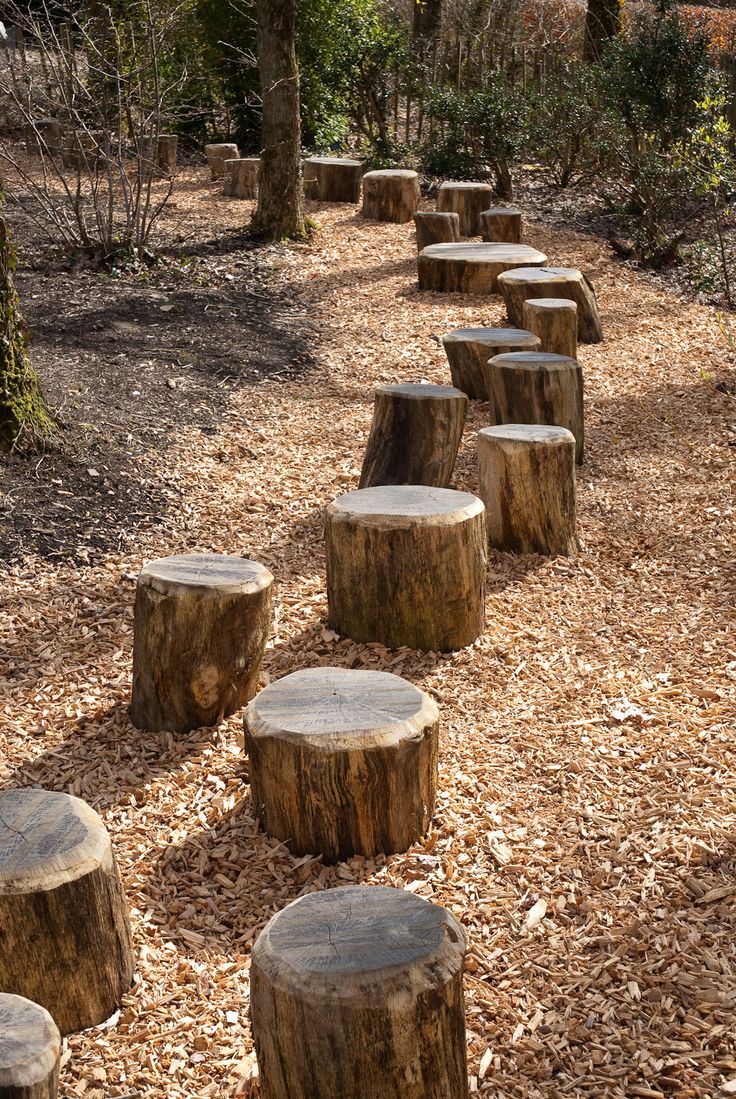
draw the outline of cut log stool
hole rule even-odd
[[[522,216],[521,211],[513,207],[494,207],[481,212],[480,216],[482,237],[484,241],[493,242],[521,243],[522,237]]]
[[[542,351],[562,355],[572,358],[577,358],[577,305],[573,300],[556,298],[535,298],[526,300],[523,304],[523,319],[525,327],[539,336]]]
[[[575,527],[575,438],[568,429],[541,425],[509,424],[482,429],[478,435],[479,493],[486,507],[489,542],[494,548],[515,553],[574,556],[577,550]]]
[[[303,177],[305,189],[309,198],[320,202],[356,203],[360,201],[361,182],[363,167],[362,161],[343,158],[314,156],[303,161]]]
[[[418,208],[419,198],[419,180],[417,172],[409,170],[396,169],[370,171],[363,176],[363,216],[379,221],[401,223],[411,221]]]
[[[304,895],[275,915],[259,936],[253,949],[251,972],[251,1012],[262,1099],[467,1099],[467,1077],[462,972],[466,944],[464,932],[450,912],[406,891],[378,886],[348,886]]]
[[[125,898],[108,835],[101,819],[85,802],[65,794],[33,788],[0,791],[0,991],[26,997],[48,1010],[62,1034],[69,1034],[103,1022],[112,1014],[132,982],[134,964]]]
[[[419,383],[381,386],[376,389],[373,421],[365,453],[359,487],[363,488],[381,485],[402,484],[447,487],[451,479],[462,435],[468,399],[458,388]]]
[[[496,356],[490,360],[488,377],[492,419],[495,424],[542,424],[567,428],[576,439],[576,460],[579,465],[583,460],[584,438],[583,376],[579,362],[568,357],[538,352],[515,352]]]
[[[468,328],[451,331],[441,338],[449,363],[453,385],[468,395],[471,399],[484,401],[489,399],[487,373],[487,363],[490,358],[507,352],[527,350],[532,351],[541,349],[539,338],[524,330],[509,328]]]
[[[21,996],[0,993],[0,1099],[57,1099],[62,1036],[48,1011],[39,1005]]]
[[[157,174],[165,177],[174,175],[177,167],[178,139],[177,135],[159,134],[156,139],[152,137],[143,137],[140,148],[141,153],[142,167],[152,174]]]
[[[260,158],[238,158],[225,160],[224,165],[225,173],[224,177],[223,194],[228,197],[244,200],[257,198],[260,163]]]
[[[429,245],[418,254],[418,277],[420,289],[449,293],[478,294],[493,294],[498,292],[498,280],[500,275],[517,267],[526,267],[530,264],[546,263],[547,257],[530,246],[492,243],[473,242]]]
[[[257,687],[261,661],[271,622],[271,597],[273,577],[269,570],[257,562],[224,555],[203,554],[175,556],[153,561],[143,569],[138,579],[135,604],[131,719],[138,728],[184,732],[202,726],[212,726],[251,700]]]
[[[573,300],[578,306],[578,339],[584,343],[598,343],[604,339],[594,291],[589,281],[579,270],[552,267],[536,264],[528,267],[510,271],[499,277],[498,284],[505,303],[510,322],[515,325],[523,325],[523,303],[530,298],[561,298]]]
[[[459,224],[459,214],[451,212],[421,211],[414,214],[414,221],[416,229],[417,245],[418,253],[431,244],[459,242],[460,238]]]
[[[233,143],[213,143],[204,145],[204,151],[210,170],[211,179],[215,180],[223,178],[225,174],[225,160],[236,159],[240,156],[237,144]]]
[[[388,647],[406,646],[427,651],[452,651],[469,645],[483,632],[484,616],[486,534],[482,501],[472,495],[447,489],[418,486],[391,486],[362,489],[339,498],[326,509],[325,528],[329,625],[357,642],[377,641]]]
[[[367,857],[405,851],[429,828],[435,801],[439,718],[437,707],[429,696],[401,678],[384,672],[328,668],[315,668],[293,673],[267,686],[247,707],[244,722],[254,809],[267,833],[286,842],[293,854],[320,853],[325,861],[334,862],[360,854]]]
[[[54,118],[35,119],[26,128],[26,150],[30,155],[55,157],[61,154],[63,146],[63,131],[62,124]]]
[[[437,194],[437,211],[452,211],[458,213],[460,218],[460,232],[463,237],[479,236],[481,232],[481,212],[489,207],[493,192],[492,186],[486,183],[468,182],[442,182]]]

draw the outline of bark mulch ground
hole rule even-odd
[[[69,1038],[60,1094],[98,1099],[139,1093],[153,1099],[257,1094],[248,1009],[249,948],[270,915],[303,892],[353,882],[400,885],[452,909],[470,936],[466,986],[470,1090],[502,1099],[708,1097],[736,1091],[736,814],[734,810],[736,686],[734,503],[734,366],[712,308],[687,303],[613,260],[597,240],[531,221],[527,238],[559,264],[581,267],[597,285],[607,340],[580,350],[586,379],[587,459],[579,474],[579,527],[584,550],[576,560],[491,555],[486,634],[471,648],[447,657],[352,643],[327,629],[321,524],[324,505],[356,485],[377,382],[449,379],[439,336],[450,327],[499,323],[504,313],[499,300],[419,293],[412,228],[364,222],[353,207],[320,207],[315,240],[300,247],[201,256],[199,287],[169,273],[141,287],[124,281],[102,302],[99,275],[27,277],[43,378],[56,397],[83,381],[82,392],[67,397],[66,417],[99,426],[99,458],[81,447],[75,481],[46,457],[36,472],[45,489],[27,489],[35,473],[5,473],[53,535],[25,529],[17,504],[12,510],[0,621],[0,781],[5,785],[37,783],[83,796],[101,812],[111,833],[130,903],[138,961],[136,984],[109,1025]],[[273,569],[279,589],[263,681],[312,665],[387,668],[422,686],[439,702],[442,721],[438,806],[429,837],[403,855],[326,867],[317,859],[296,859],[254,827],[239,714],[217,728],[179,737],[138,732],[127,720],[135,575],[152,556],[210,549],[254,557]],[[190,221],[215,239],[243,224],[248,206],[219,198],[202,177],[179,199]],[[74,508],[73,533],[52,507],[50,468],[64,491],[89,497],[110,480],[97,524]],[[487,406],[471,409],[454,482],[475,491],[474,435],[488,420]],[[100,424],[99,402],[108,392],[110,426]],[[260,264],[274,268],[260,285],[253,280]]]

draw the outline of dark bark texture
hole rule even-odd
[[[494,357],[489,364],[489,387],[492,419],[495,424],[535,424],[563,427],[572,432],[576,441],[576,459],[579,465],[583,463],[584,439],[583,376],[581,367],[576,360],[561,356],[538,352],[518,352]]]

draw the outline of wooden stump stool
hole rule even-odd
[[[244,200],[257,198],[260,158],[238,158],[224,160],[224,179],[223,192],[224,196]]]
[[[523,302],[523,319],[525,327],[540,338],[542,351],[562,355],[572,358],[577,358],[577,320],[578,308],[576,303],[570,299],[550,298],[532,298]]]
[[[210,170],[211,179],[214,180],[223,178],[225,174],[225,160],[237,159],[240,156],[237,144],[233,143],[213,143],[204,145],[204,151]]]
[[[437,194],[437,211],[452,211],[459,214],[461,236],[468,237],[481,235],[481,212],[489,207],[493,192],[492,186],[486,183],[468,182],[442,182]]]
[[[584,439],[583,374],[579,364],[575,359],[542,352],[516,352],[493,357],[489,363],[489,388],[492,421],[496,424],[542,424],[567,428],[574,435],[576,442],[576,462],[581,465],[583,458]]]
[[[466,940],[462,928],[448,911],[406,891],[378,886],[349,886],[304,895],[272,917],[253,947],[251,974],[251,1012],[262,1099],[465,1099],[468,1093],[462,977]]]
[[[25,131],[26,149],[29,155],[57,157],[62,152],[63,142],[63,128],[60,122],[52,118],[35,120],[26,126]]]
[[[178,135],[159,134],[157,138],[145,137],[141,139],[140,152],[143,170],[149,173],[166,177],[175,175],[177,165],[178,143]]]
[[[598,343],[604,339],[594,291],[591,284],[579,270],[536,265],[510,271],[499,277],[498,284],[506,306],[510,322],[515,325],[523,325],[523,302],[531,298],[561,298],[573,300],[578,306],[578,339],[585,343]]]
[[[483,631],[484,615],[486,534],[482,501],[471,494],[421,486],[390,486],[358,490],[338,498],[325,510],[326,556],[329,625],[357,642],[377,641],[388,647],[406,646],[427,651],[451,651],[470,645]]]
[[[431,244],[459,242],[460,238],[459,224],[459,214],[450,212],[425,211],[414,214],[414,221],[416,229],[417,245],[418,253]]]
[[[50,1013],[39,1005],[21,996],[0,993],[0,1099],[56,1099],[60,1066],[61,1035]]]
[[[108,835],[101,819],[85,802],[65,794],[33,788],[0,791],[0,991],[26,997],[49,1011],[63,1035],[101,1023],[112,1014],[132,982],[134,965],[125,899]]]
[[[416,171],[398,169],[370,171],[363,176],[363,216],[379,221],[401,223],[411,221],[418,208],[419,198],[419,179]]]
[[[523,330],[510,328],[467,328],[451,331],[441,338],[449,363],[453,384],[472,399],[485,401],[489,399],[487,375],[487,364],[489,359],[499,354],[524,350],[534,351],[540,349],[540,340],[531,333]]]
[[[381,386],[376,389],[374,416],[364,458],[359,488],[382,485],[403,484],[445,487],[449,485],[462,435],[468,399],[458,388],[421,383]]]
[[[522,237],[522,216],[521,211],[514,207],[494,207],[481,212],[480,216],[482,237],[484,241],[495,242],[521,243]]]
[[[519,553],[574,556],[577,550],[575,527],[575,438],[566,428],[523,424],[509,424],[482,429],[478,435],[478,453],[479,491],[486,507],[489,543],[497,549]]]
[[[500,275],[517,267],[524,267],[534,263],[545,263],[548,257],[527,245],[479,243],[452,243],[431,245],[422,250],[418,257],[418,277],[420,289],[449,293],[476,294],[493,294],[498,292],[498,280]]]
[[[293,673],[267,686],[248,706],[244,720],[254,811],[268,834],[286,842],[293,854],[320,853],[325,861],[333,862],[361,854],[368,857],[404,851],[428,830],[434,808],[437,765],[439,714],[433,699],[409,683],[389,673],[335,668],[315,668]]]
[[[363,167],[362,161],[343,158],[313,156],[303,162],[303,176],[305,189],[309,198],[323,202],[356,203],[360,201],[361,182]]]
[[[263,652],[271,622],[271,596],[273,577],[268,569],[256,562],[226,555],[204,554],[175,556],[150,562],[138,577],[135,606],[131,719],[138,728],[182,732],[202,726],[212,726],[242,706],[255,694]]]

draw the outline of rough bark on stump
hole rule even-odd
[[[570,299],[550,298],[532,298],[523,302],[523,319],[525,327],[539,336],[542,351],[574,358],[577,358],[577,304]]]
[[[421,383],[415,384],[381,386],[376,389],[373,421],[363,463],[359,488],[396,484],[423,485],[447,487],[451,479],[462,435],[467,407],[467,397],[457,388]]]
[[[499,278],[498,284],[506,306],[510,322],[515,325],[523,325],[523,302],[531,298],[563,298],[575,301],[578,307],[578,339],[585,343],[598,343],[604,339],[593,286],[579,270],[536,265],[508,272]]]
[[[489,544],[498,549],[515,553],[574,556],[577,550],[575,527],[575,440],[571,432],[563,428],[538,425],[510,424],[480,430],[478,437],[479,493],[486,507]]]
[[[522,237],[522,216],[521,211],[514,207],[496,207],[482,210],[480,216],[482,237],[484,241],[491,242],[521,243]]]
[[[576,460],[579,465],[583,460],[584,438],[583,374],[579,363],[572,358],[541,352],[515,352],[494,357],[489,364],[489,391],[491,395],[491,416],[493,424],[542,424],[567,428],[574,435],[576,442]]]
[[[223,178],[225,174],[225,160],[238,159],[240,155],[237,144],[233,143],[214,143],[204,145],[204,151],[210,170],[211,179],[215,180]]]
[[[442,182],[437,194],[437,211],[453,211],[459,214],[461,236],[468,237],[481,235],[481,212],[489,207],[493,192],[491,184],[468,182]]]
[[[318,201],[357,204],[360,200],[361,184],[363,165],[361,161],[343,158],[313,156],[303,162],[303,175],[305,191],[309,198]]]
[[[140,574],[137,585],[134,622],[133,683],[130,718],[138,728],[184,732],[202,726],[212,726],[251,700],[257,687],[261,661],[271,622],[271,593],[274,576],[260,563],[226,555],[197,554],[176,556],[151,562]]]
[[[349,886],[305,895],[274,915],[254,944],[251,971],[251,1015],[263,1099],[468,1099],[462,973],[466,943],[463,930],[450,913],[407,891],[378,886]]]
[[[57,157],[62,152],[63,144],[63,128],[61,123],[54,119],[49,118],[35,120],[26,126],[26,148],[29,155]]]
[[[363,489],[340,497],[327,508],[325,520],[327,587],[330,626],[358,642],[377,641],[391,648],[402,646],[428,651],[453,651],[472,643],[484,630],[484,614],[486,538],[483,503],[475,496],[457,491],[419,486],[392,486]]]
[[[0,993],[0,1099],[56,1099],[60,1065],[61,1035],[49,1011],[22,996]]]
[[[547,257],[530,246],[479,242],[438,244],[427,247],[418,255],[418,277],[420,289],[448,293],[479,294],[493,294],[499,292],[499,276],[515,268],[537,263],[546,263]]]
[[[370,171],[362,177],[363,195],[362,215],[373,220],[400,223],[411,221],[417,210],[420,196],[418,175],[415,171],[398,169]]]
[[[325,861],[333,862],[361,854],[367,857],[407,850],[429,827],[435,803],[439,718],[437,707],[430,697],[406,681],[388,673],[337,668],[314,668],[297,672],[270,684],[247,706],[244,723],[254,810],[267,834],[286,842],[294,854],[320,853]]]
[[[135,969],[126,904],[108,834],[101,819],[86,803],[69,795],[33,788],[0,791],[0,991],[25,996],[49,1011],[62,1034],[72,1033],[103,1022],[111,1015],[130,986]]]
[[[540,349],[540,340],[530,332],[512,328],[469,328],[455,330],[443,336],[442,341],[449,363],[453,385],[468,395],[471,399],[484,401],[489,399],[487,362],[491,357],[508,352],[525,350],[534,351]]]
[[[224,161],[225,172],[223,190],[224,196],[244,200],[257,198],[258,190],[258,180],[260,168],[260,158],[238,158]]]
[[[414,214],[418,253],[431,244],[460,242],[459,222],[459,217],[458,213],[448,212],[425,211]]]

